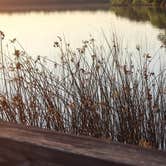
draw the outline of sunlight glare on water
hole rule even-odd
[[[90,38],[90,34],[95,38],[98,43],[103,43],[104,38],[103,37],[103,31],[110,41],[113,31],[119,37],[121,42],[128,48],[134,49],[137,44],[141,44],[148,49],[157,49],[162,44],[157,40],[157,36],[161,30],[154,27],[148,22],[133,22],[127,19],[118,17],[111,11],[63,11],[59,12],[55,11],[55,12],[38,12],[16,13],[9,14],[7,13],[0,13],[0,28],[6,35],[7,39],[17,38],[18,40],[23,46],[28,53],[32,56],[40,55],[45,56],[53,56],[54,54],[53,42],[57,40],[57,36],[65,37],[67,41],[71,43],[73,48],[80,47],[82,40],[86,40]]]

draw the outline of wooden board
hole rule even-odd
[[[77,136],[74,136],[56,132],[48,131],[44,129],[32,128],[14,124],[2,123],[1,121],[0,126],[0,166],[50,166],[65,166],[69,165],[78,166],[99,166],[122,165],[161,166],[166,166],[166,152],[162,152],[153,150],[147,150],[137,147],[130,145],[126,145],[114,143],[109,144],[103,141],[98,140],[93,138]]]

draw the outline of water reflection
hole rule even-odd
[[[166,45],[166,29],[162,34],[162,32],[158,35],[158,39],[162,42],[165,47]]]
[[[120,38],[123,43],[125,48],[129,48],[130,50],[134,50],[136,45],[140,44],[144,46],[148,44],[147,50],[152,53],[160,47],[161,43],[166,44],[165,40],[166,18],[166,14],[163,9],[145,8],[115,8],[98,10],[97,6],[95,9],[82,11],[84,9],[76,10],[74,9],[70,11],[59,11],[46,8],[47,10],[28,12],[17,10],[17,12],[7,13],[9,12],[0,12],[0,30],[4,31],[6,35],[9,39],[16,38],[22,43],[24,48],[29,51],[30,55],[34,56],[39,54],[43,56],[55,56],[54,48],[52,46],[58,35],[65,36],[66,40],[71,43],[73,48],[81,47],[82,40],[86,40],[89,39],[90,33],[100,44],[104,43],[102,30],[111,42],[111,38],[112,32],[116,32],[116,33]],[[122,17],[128,18],[124,20]]]
[[[131,20],[132,21],[150,21],[152,25],[153,25],[159,28],[164,29],[166,28],[166,9],[160,8],[135,8],[137,7],[129,8],[121,7],[117,7],[115,8],[111,8],[111,12],[112,11],[118,16],[127,18]]]
[[[166,44],[166,9],[164,8],[133,8],[135,7],[130,8],[118,7],[114,7],[116,8],[111,8],[111,12],[112,11],[118,16],[125,18],[127,18],[132,21],[143,22],[148,21],[154,26],[162,30],[164,30],[165,31],[158,34],[158,38],[165,46]]]

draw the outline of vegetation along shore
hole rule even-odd
[[[134,6],[139,6],[137,5],[142,6],[155,6],[166,7],[166,0],[112,0],[110,1],[112,5],[125,6],[129,6],[133,5]]]
[[[124,50],[121,50],[120,44],[115,34],[110,42],[105,38],[107,45],[103,46],[97,45],[95,39],[91,38],[83,42],[80,48],[74,49],[60,37],[54,43],[57,55],[61,59],[58,61],[50,60],[46,57],[38,56],[36,59],[29,56],[16,39],[12,39],[6,48],[5,43],[5,34],[1,31],[1,51],[0,76],[1,80],[0,93],[0,119],[4,121],[50,129],[76,135],[84,135],[115,142],[120,142],[129,144],[133,144],[147,148],[155,148],[164,150],[166,147],[166,134],[165,130],[166,120],[166,67],[161,62],[161,66],[153,69],[153,59],[160,55],[155,51],[154,55],[151,55],[147,52],[142,51],[141,46],[136,46],[134,56],[129,55],[124,57]],[[165,49],[165,45],[161,45],[158,51]],[[136,56],[138,60],[136,64],[135,60]],[[106,51],[106,46],[109,51]]]

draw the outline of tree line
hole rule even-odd
[[[166,6],[166,0],[111,0],[111,4],[116,5],[131,5],[129,4],[133,5],[131,4],[136,5],[155,5]]]

